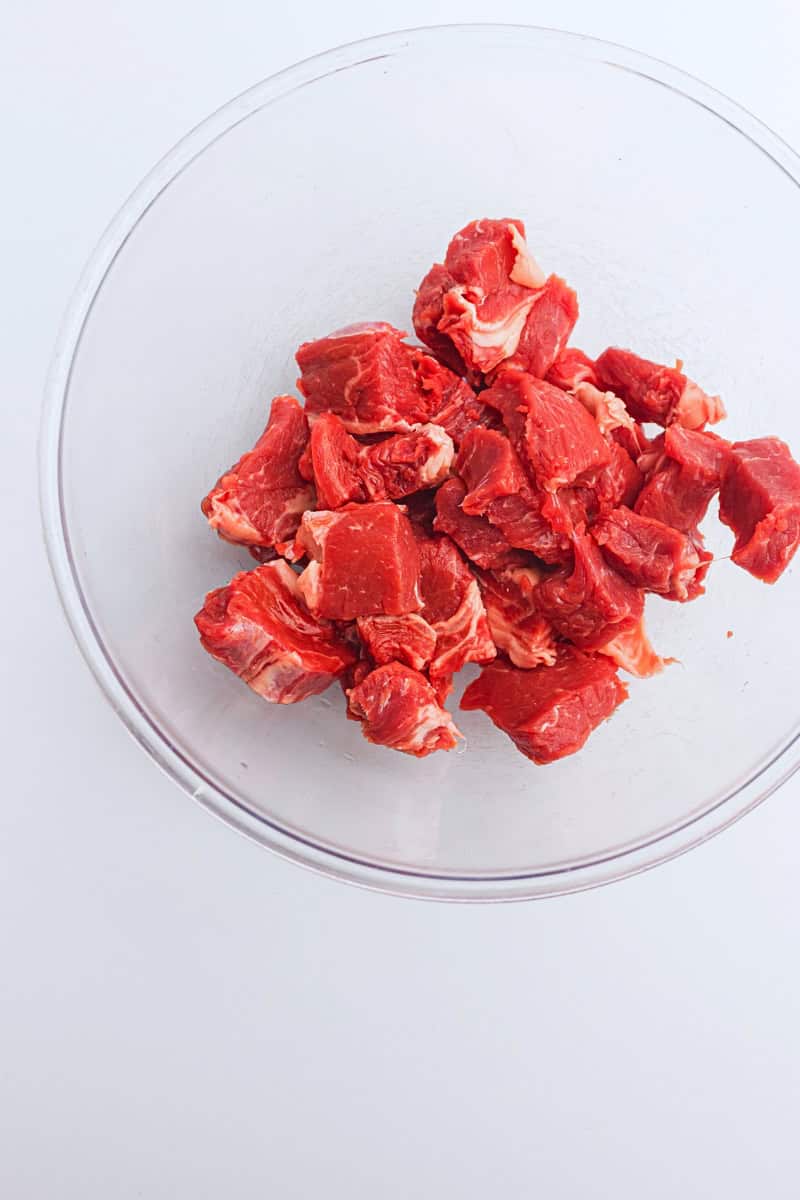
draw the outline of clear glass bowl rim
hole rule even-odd
[[[95,301],[119,252],[157,198],[201,153],[239,123],[290,92],[336,72],[450,38],[490,36],[517,44],[522,38],[543,48],[551,45],[668,87],[723,121],[751,142],[800,188],[800,158],[788,144],[740,105],[696,78],[660,60],[611,42],[574,33],[535,26],[488,23],[432,26],[389,33],[349,43],[301,61],[255,84],[202,121],[169,151],[134,190],[105,231],[84,270],[63,319],[48,374],[41,421],[39,453],[41,514],[48,559],[63,610],[79,647],[101,690],[128,730],[164,772],[197,801],[229,825],[288,860],[336,879],[399,896],[454,901],[491,901],[533,899],[584,890],[630,876],[671,859],[719,833],[762,802],[800,767],[800,734],[748,780],[689,819],[621,851],[553,870],[511,875],[457,876],[380,865],[317,845],[253,813],[203,776],[147,715],[125,683],[97,630],[74,564],[63,496],[62,441],[72,366]]]

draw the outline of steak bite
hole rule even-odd
[[[442,707],[435,691],[424,675],[401,663],[394,662],[375,668],[348,692],[349,714],[362,722],[362,733],[368,741],[418,757],[423,757],[437,750],[449,750],[454,748],[460,735],[449,712]]]
[[[300,462],[309,441],[308,421],[297,400],[289,395],[276,397],[273,401],[267,426],[253,448],[222,476],[202,502],[201,508],[211,527],[226,541],[251,547],[267,549],[292,539],[299,525],[302,513],[314,504],[314,488],[300,471]]]
[[[736,540],[732,556],[734,562],[764,582],[774,583],[788,566],[800,542],[800,466],[792,457],[788,446],[778,438],[768,437],[733,443],[724,468],[720,496],[720,519],[734,531]]]
[[[320,413],[331,412],[339,416],[348,431],[354,434],[370,434],[378,432],[410,432],[414,426],[432,421],[440,410],[455,412],[475,396],[468,384],[419,348],[405,343],[405,334],[387,323],[377,322],[349,326],[320,339],[300,345],[296,357],[301,373],[297,386],[306,399],[306,411],[312,419]]]
[[[355,654],[329,622],[315,619],[307,610],[300,596],[297,576],[288,564],[280,560],[234,576],[228,586],[211,591],[194,619],[203,647],[215,658],[227,666],[264,699],[277,703],[293,703],[323,691],[355,661]]]
[[[559,647],[555,663],[524,671],[500,659],[483,668],[479,677],[468,686],[461,701],[462,710],[484,710],[496,726],[508,735],[522,753],[537,764],[546,764],[573,753],[582,747],[593,730],[627,698],[627,688],[618,678],[615,664],[607,657],[597,654],[587,654],[568,646]]]
[[[310,611],[316,616],[343,621],[374,615],[398,616],[420,610],[422,602],[419,587],[419,553],[411,524],[399,506],[387,502],[348,506],[335,512],[328,511],[305,513],[298,535],[298,541],[306,550],[311,560],[299,578],[299,589]]]
[[[596,361],[595,366],[599,387],[613,392],[623,400],[630,414],[638,421],[646,422],[651,421],[663,426],[676,422],[690,429],[700,429],[707,423],[715,423],[726,417],[725,409],[719,397],[708,395],[676,367],[672,368],[645,359],[628,350],[613,347],[604,351]]]

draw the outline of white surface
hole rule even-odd
[[[102,701],[58,613],[40,545],[33,459],[40,390],[57,323],[79,270],[109,216],[146,170],[193,122],[254,80],[330,44],[403,24],[491,17],[581,28],[668,58],[735,96],[795,144],[800,143],[800,88],[794,75],[800,16],[793,3],[766,0],[739,18],[725,5],[678,2],[658,13],[636,2],[408,3],[402,8],[306,4],[270,25],[264,3],[103,5],[34,3],[7,16],[0,54],[5,167],[2,206],[5,561],[2,721],[7,774],[0,824],[0,1195],[15,1198],[238,1197],[490,1195],[559,1197],[795,1197],[800,1159],[796,1134],[800,1095],[796,900],[800,786],[790,785],[731,831],[677,862],[612,888],[536,905],[459,908],[388,899],[324,881],[280,862],[214,821],[156,772]]]

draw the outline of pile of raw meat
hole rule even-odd
[[[800,467],[775,436],[731,443],[705,428],[725,416],[723,406],[676,367],[661,366],[624,349],[608,348],[594,360],[567,344],[579,313],[576,294],[558,275],[545,276],[528,251],[521,220],[479,220],[460,231],[420,284],[413,312],[414,329],[430,353],[384,322],[354,325],[300,346],[297,356],[304,407],[292,396],[277,396],[261,439],[216,484],[201,505],[210,525],[224,540],[250,548],[259,565],[209,595],[195,619],[204,647],[265,699],[283,704],[303,700],[340,680],[351,716],[369,741],[418,756],[453,748],[460,735],[444,704],[455,674],[470,661],[483,668],[460,700],[462,709],[482,709],[534,763],[548,763],[576,751],[628,695],[617,670],[648,677],[665,666],[644,633],[643,612],[647,593],[683,603],[700,595],[711,558],[699,529],[711,500],[719,494],[719,518],[734,532],[733,562],[771,584],[788,565],[800,540]]]

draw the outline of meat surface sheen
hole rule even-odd
[[[587,654],[567,646],[559,648],[554,664],[539,666],[531,670],[522,670],[505,661],[497,660],[483,668],[479,677],[468,686],[461,701],[462,710],[484,710],[495,725],[509,736],[521,752],[537,764],[546,764],[573,753],[582,747],[593,730],[627,698],[627,688],[618,678],[616,667],[610,658],[596,654]]]

